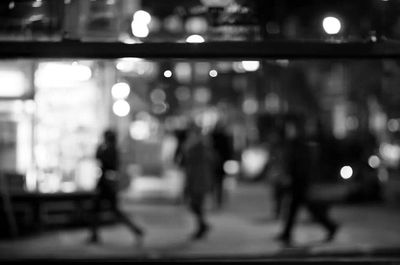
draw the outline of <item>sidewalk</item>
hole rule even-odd
[[[334,208],[331,215],[343,225],[332,243],[321,243],[320,241],[324,236],[324,231],[318,226],[308,221],[306,213],[302,211],[300,221],[295,230],[295,247],[285,248],[272,239],[280,231],[281,223],[269,218],[271,206],[268,191],[262,184],[241,184],[232,193],[225,209],[219,212],[210,209],[209,219],[213,229],[204,241],[192,242],[187,239],[193,228],[192,219],[183,205],[163,204],[141,204],[124,201],[123,208],[134,218],[146,228],[147,234],[143,247],[138,247],[133,237],[126,228],[119,224],[106,226],[101,231],[102,243],[98,245],[91,245],[84,242],[89,234],[85,228],[54,231],[50,231],[37,236],[9,241],[5,240],[0,241],[0,259],[31,258],[90,259],[107,258],[111,259],[160,258],[192,258],[196,257],[211,258],[225,257],[238,258],[264,258],[268,257],[283,258],[292,257],[372,255],[388,255],[400,257],[400,211],[379,205],[341,205]]]

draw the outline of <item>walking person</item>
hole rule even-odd
[[[224,166],[225,162],[232,158],[232,152],[233,154],[231,143],[231,139],[222,124],[219,122],[211,133],[212,143],[214,150],[216,154],[216,158],[214,178],[214,192],[215,204],[217,209],[221,209],[225,203],[226,197],[224,186],[225,175]]]
[[[195,229],[191,237],[192,240],[196,240],[204,238],[209,231],[210,226],[206,219],[205,204],[206,197],[212,190],[213,175],[215,171],[214,167],[215,157],[209,138],[201,133],[201,128],[194,124],[189,127],[188,135],[183,147],[182,156],[182,163],[186,176],[184,192],[185,198],[188,202],[189,208],[195,219]]]
[[[270,146],[269,144],[270,157],[269,164],[267,167],[266,175],[267,184],[271,186],[273,204],[272,213],[273,217],[277,220],[281,218],[283,215],[282,211],[285,207],[284,203],[286,200],[287,195],[290,184],[290,179],[286,171],[285,165],[286,155],[286,147],[282,138],[281,134],[278,133],[278,131],[274,131],[270,134],[269,138]]]
[[[96,190],[96,194],[93,203],[93,210],[91,224],[91,235],[89,239],[90,243],[96,243],[100,241],[98,231],[100,214],[102,209],[102,205],[104,202],[108,203],[112,212],[119,221],[127,225],[137,239],[138,244],[141,244],[143,239],[144,234],[143,230],[123,213],[119,207],[118,202],[118,179],[119,156],[116,141],[116,134],[111,130],[105,130],[103,137],[103,142],[98,147],[96,153],[96,157],[99,161],[102,173],[97,183]]]
[[[315,168],[311,167],[312,160],[316,158],[312,156],[312,143],[306,138],[304,125],[300,121],[296,121],[294,138],[290,141],[289,145],[287,161],[287,167],[290,178],[290,189],[289,187],[290,200],[287,213],[285,217],[283,230],[276,239],[281,241],[286,245],[291,245],[292,241],[292,233],[300,207],[304,206],[312,216],[313,220],[317,222],[325,228],[327,232],[327,235],[324,241],[332,241],[338,229],[338,225],[328,216],[328,205],[325,205],[309,198],[310,186],[310,176]]]

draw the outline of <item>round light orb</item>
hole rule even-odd
[[[194,94],[193,96],[195,101],[199,103],[207,103],[211,100],[212,94],[211,96],[211,91],[206,87],[200,87],[195,89]]]
[[[114,84],[111,89],[111,93],[113,98],[116,99],[126,99],[128,96],[130,92],[130,87],[127,83],[123,82],[119,82],[119,83]]]
[[[142,10],[139,10],[135,12],[133,16],[133,20],[138,23],[148,25],[151,21],[152,18],[150,14],[146,11]]]
[[[192,33],[196,34],[200,34],[206,32],[208,26],[207,21],[205,18],[201,17],[192,17],[187,20],[185,25],[186,31]]]
[[[131,26],[132,34],[136,37],[140,38],[144,38],[148,36],[149,34],[149,29],[147,25],[147,24],[138,23],[134,20],[131,24]]]
[[[369,166],[372,168],[378,168],[380,165],[380,158],[378,156],[374,155],[373,155],[369,157],[368,162]]]
[[[129,131],[131,138],[135,140],[144,140],[150,138],[151,134],[151,130],[150,125],[147,121],[139,120],[135,120],[137,121],[134,121],[130,124]]]
[[[335,17],[330,16],[324,18],[322,24],[324,30],[327,34],[332,35],[339,33],[341,29],[341,23],[339,19]]]
[[[150,98],[153,103],[161,103],[165,101],[166,99],[166,94],[164,90],[160,89],[154,89],[150,94]]]
[[[344,179],[350,179],[353,175],[353,171],[352,167],[348,166],[343,166],[340,171],[340,176]]]
[[[212,77],[217,77],[218,73],[217,71],[213,69],[214,70],[210,70],[209,75]]]
[[[258,111],[259,107],[259,105],[257,100],[253,98],[249,98],[245,99],[242,105],[242,109],[244,113],[249,115],[254,114]]]
[[[181,18],[177,15],[169,15],[171,16],[167,16],[163,21],[162,26],[168,31],[174,33],[179,33],[183,31],[184,29],[183,23]]]
[[[395,132],[400,130],[400,124],[399,120],[395,119],[390,119],[387,124],[388,130],[391,132]]]
[[[164,72],[164,77],[168,78],[172,77],[172,71],[171,70],[167,70],[165,71]]]
[[[161,114],[165,113],[168,109],[168,104],[167,104],[163,102],[164,103],[158,103],[153,105],[152,109],[155,114]]]
[[[128,102],[122,99],[120,99],[115,102],[114,101],[113,108],[113,112],[116,116],[120,117],[124,117],[128,115],[130,111],[130,106]]]
[[[225,173],[231,175],[235,175],[239,173],[240,171],[240,165],[238,161],[232,160],[228,160],[223,164],[223,168]]]

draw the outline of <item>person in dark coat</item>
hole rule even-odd
[[[313,155],[312,149],[314,143],[306,138],[304,125],[299,121],[295,122],[296,133],[293,139],[289,143],[287,162],[287,168],[290,179],[290,186],[289,190],[290,200],[288,208],[288,212],[285,218],[283,230],[276,239],[281,240],[284,244],[289,245],[292,243],[292,233],[300,207],[304,206],[311,215],[314,220],[324,227],[327,231],[326,241],[331,241],[334,237],[339,226],[328,216],[327,205],[321,204],[315,200],[311,200],[309,196],[311,182],[310,177],[314,168],[310,166],[315,158]]]
[[[182,165],[183,147],[187,137],[187,128],[183,129],[178,129],[174,131],[174,134],[177,140],[177,146],[174,155],[173,160],[177,166],[182,167]]]
[[[214,169],[215,158],[209,138],[201,133],[201,128],[194,124],[192,124],[189,129],[187,138],[184,144],[182,152],[182,163],[186,177],[184,191],[185,198],[188,202],[190,211],[195,218],[196,226],[195,230],[191,237],[191,239],[195,240],[203,238],[209,230],[210,226],[206,220],[205,205],[205,200],[207,196],[212,190]]]
[[[286,157],[286,147],[282,138],[281,134],[278,133],[278,131],[275,131],[270,134],[270,143],[269,147],[270,155],[269,163],[266,174],[267,183],[271,185],[272,196],[273,202],[273,214],[274,218],[278,220],[282,217],[282,209],[284,209],[284,202],[290,186],[290,179],[286,171],[285,165]]]
[[[119,156],[116,144],[116,134],[111,130],[106,130],[104,133],[104,140],[98,147],[96,153],[96,157],[100,163],[101,170],[102,172],[96,186],[96,193],[93,208],[93,213],[91,225],[91,236],[89,240],[90,242],[95,243],[99,241],[98,228],[100,220],[99,219],[99,215],[104,202],[108,203],[112,212],[122,223],[126,224],[136,237],[139,244],[142,241],[144,234],[143,230],[125,215],[118,206],[118,185],[117,174],[119,163]]]
[[[211,134],[213,147],[216,153],[216,164],[214,178],[214,187],[215,203],[217,208],[220,209],[222,208],[225,201],[224,184],[225,177],[224,164],[227,161],[232,158],[232,152],[233,154],[231,143],[231,139],[222,124],[218,123],[215,128]]]

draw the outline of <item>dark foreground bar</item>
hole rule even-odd
[[[286,259],[238,259],[220,258],[222,259],[215,258],[209,259],[205,258],[195,259],[197,258],[161,259],[143,259],[137,258],[135,259],[70,259],[66,260],[58,259],[40,259],[18,260],[5,260],[1,262],[20,263],[35,263],[39,264],[56,263],[66,264],[101,263],[124,264],[141,262],[146,263],[148,262],[153,263],[183,263],[187,264],[198,263],[255,263],[269,264],[290,265],[321,264],[332,265],[336,264],[347,265],[389,265],[395,265],[400,264],[400,259],[375,259],[371,258],[355,259],[334,258],[328,259]]]
[[[4,59],[19,58],[90,58],[107,59],[127,57],[136,57],[152,59],[163,58],[183,58],[187,59],[200,58],[249,58],[285,58],[290,59],[313,58],[359,58],[357,59],[367,58],[371,59],[396,58],[400,57],[400,42],[395,41],[373,42],[339,42],[300,40],[294,41],[271,41],[249,42],[227,42],[223,41],[219,42],[194,43],[147,43],[135,44],[115,43],[93,42],[69,41],[53,42],[2,42],[0,46],[0,58]]]
[[[0,258],[0,263],[6,262],[29,263],[73,263],[104,263],[121,264],[142,262],[163,263],[215,263],[252,263],[275,264],[285,265],[310,264],[327,264],[331,265],[336,264],[347,265],[359,264],[372,265],[394,265],[400,264],[400,248],[381,248],[371,249],[367,251],[355,250],[338,252],[318,253],[311,253],[303,248],[289,248],[279,253],[271,255],[245,255],[241,254],[235,255],[202,255],[176,256],[165,254],[160,254],[150,251],[146,254],[141,255],[120,257],[98,256],[83,258],[78,258],[64,257],[59,255],[55,256],[51,256],[24,258]]]

